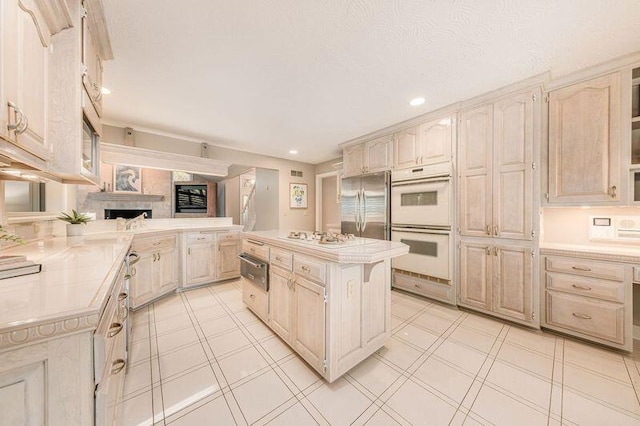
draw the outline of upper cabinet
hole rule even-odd
[[[549,186],[548,199],[550,203],[586,203],[601,204],[620,203],[623,198],[621,194],[620,138],[620,108],[621,104],[620,87],[620,73],[615,73],[549,92]]]
[[[431,164],[449,161],[452,159],[452,148],[454,141],[453,125],[455,122],[455,114],[430,120],[418,126],[398,132],[393,135],[393,164],[394,168],[399,169],[407,168],[419,165]]]
[[[51,31],[43,13],[34,0],[2,0],[0,7],[1,20],[0,29],[2,40],[0,63],[3,69],[0,73],[0,112],[2,128],[0,134],[7,141],[43,160],[51,158],[50,143],[48,136],[48,104],[49,84],[48,73],[50,57]]]
[[[389,170],[391,165],[390,144],[390,136],[385,136],[360,144],[347,147],[343,149],[343,163],[344,177],[354,176],[382,171]]]
[[[112,58],[102,5],[100,0],[68,1],[68,8],[74,26],[53,36],[53,41],[56,47],[52,56],[49,71],[50,89],[50,139],[54,146],[53,157],[49,164],[49,172],[61,178],[63,182],[83,184],[91,183],[99,184],[100,149],[99,140],[102,131],[100,117],[101,113],[102,61]]]

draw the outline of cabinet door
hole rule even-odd
[[[621,200],[620,191],[620,75],[617,73],[550,92],[549,97],[549,202],[617,202]]]
[[[271,328],[284,340],[290,343],[292,336],[292,328],[293,294],[293,285],[289,274],[276,267],[272,267],[270,271],[269,292],[269,319]]]
[[[98,50],[95,44],[94,35],[88,25],[88,16],[82,18],[82,62],[85,68],[82,79],[83,85],[90,101],[99,117],[102,116],[102,95],[101,91],[102,87],[102,61],[98,54]]]
[[[411,167],[418,164],[419,156],[417,148],[417,128],[414,127],[394,134],[393,137],[393,164],[395,169],[401,169]]]
[[[417,152],[420,164],[430,164],[451,161],[452,155],[452,130],[453,116],[447,116],[445,117],[427,122],[419,126],[418,131],[418,147]]]
[[[388,170],[390,168],[389,153],[389,137],[384,137],[365,143],[365,160],[364,162],[365,172],[375,172]]]
[[[294,321],[295,327],[293,347],[307,362],[320,371],[322,371],[323,367],[325,348],[325,316],[324,287],[320,286],[300,277],[296,276],[295,281],[294,295],[295,299],[294,304]]]
[[[177,254],[174,246],[160,250],[156,252],[156,260],[153,267],[153,285],[154,297],[168,292],[177,288]],[[213,259],[211,259],[211,263],[213,263]]]
[[[343,151],[343,168],[345,177],[360,175],[364,172],[364,144],[354,146],[345,148]]]
[[[491,246],[484,243],[466,242],[462,241],[460,249],[460,303],[485,310],[489,310],[491,306],[492,255]]]
[[[467,236],[483,236],[490,235],[492,228],[492,168],[493,122],[493,105],[491,104],[462,112],[461,117],[459,157],[460,183],[460,234]]]
[[[47,144],[48,72],[50,34],[47,26],[34,0],[7,0],[3,2],[5,18],[2,24],[5,28],[5,46],[3,59],[5,93],[6,99],[1,100],[8,115],[8,124],[18,127],[8,133],[8,139],[22,148],[45,160],[51,157]],[[9,102],[15,106],[8,107]]]
[[[153,298],[153,287],[152,283],[153,279],[153,270],[155,255],[151,252],[139,252],[139,261],[131,267],[131,278],[130,282],[131,302],[132,308],[136,308],[145,303]]]
[[[532,240],[532,208],[533,174],[532,162],[533,152],[534,101],[532,92],[526,92],[508,98],[498,102],[494,106],[494,123],[493,198],[493,235],[503,238]],[[540,94],[537,90],[535,99],[540,99]]]
[[[493,298],[493,311],[522,321],[533,322],[532,314],[533,310],[532,266],[531,247],[521,247],[510,245],[494,245],[493,253],[494,257]]]
[[[33,426],[46,424],[45,416],[47,412],[47,380],[46,360],[32,364],[4,371],[0,370],[0,423],[4,425],[24,425]]]
[[[240,253],[240,243],[238,239],[234,241],[222,241],[218,243],[218,248],[216,256],[216,279],[223,279],[236,277],[240,275],[240,260],[237,258]]]
[[[193,244],[187,248],[186,265],[186,277],[188,285],[210,282],[215,279],[215,260],[214,243],[207,244]]]

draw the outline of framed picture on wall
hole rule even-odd
[[[307,184],[299,183],[290,183],[290,208],[301,208],[303,209],[308,207],[308,195]]]
[[[114,171],[114,192],[133,193],[142,193],[141,175],[141,171],[140,167],[129,166],[125,165],[114,165],[113,169]]]

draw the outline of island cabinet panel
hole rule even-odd
[[[136,238],[132,244],[132,252],[139,254],[139,260],[132,265],[130,286],[132,295],[131,302],[131,308],[135,309],[158,298],[176,289],[178,285],[178,262],[177,233],[167,235]]]
[[[295,325],[295,331],[293,341],[293,347],[307,362],[317,370],[322,370],[324,366],[325,344],[325,305],[324,298],[325,290],[323,286],[319,285],[300,277],[295,279],[295,287],[293,292],[294,302],[294,315],[293,322]]]
[[[214,243],[209,243],[207,244],[195,244],[187,248],[186,267],[186,285],[192,285],[214,281],[215,277],[214,259],[215,247]]]
[[[291,274],[277,267],[272,267],[270,271],[269,311],[270,313],[269,324],[274,331],[287,342],[291,342],[292,328],[292,308],[294,301],[293,295]]]
[[[7,425],[36,425],[45,424],[46,401],[45,397],[45,362],[41,361],[32,364],[10,370],[4,374],[0,373],[0,422]]]

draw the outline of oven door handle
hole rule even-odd
[[[402,228],[392,227],[391,231],[394,232],[412,233],[419,234],[443,235],[450,235],[451,232],[446,230],[428,229],[406,228]]]
[[[442,177],[440,178],[433,178],[421,179],[411,180],[405,181],[395,182],[391,184],[392,187],[407,186],[419,184],[430,183],[445,182],[449,182],[451,179],[451,177]]]

